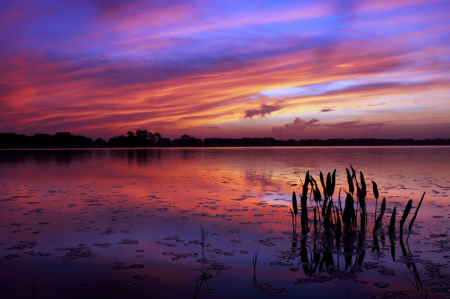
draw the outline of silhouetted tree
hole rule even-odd
[[[153,134],[152,138],[153,140],[153,142],[155,145],[159,145],[160,143],[162,138],[160,133],[156,132],[157,133]]]
[[[153,135],[146,130],[142,130],[142,136],[143,146],[146,146],[147,144],[147,140],[148,142],[149,135]]]
[[[163,147],[167,147],[171,145],[171,140],[168,138],[161,138],[157,146]]]
[[[94,145],[96,147],[105,147],[106,145],[106,141],[101,138],[97,138],[96,140],[95,138]]]
[[[107,142],[101,138],[97,138],[94,143],[91,138],[79,135],[77,136],[67,132],[58,132],[54,135],[44,134],[36,134],[33,136],[27,136],[22,134],[10,133],[0,133],[0,148],[6,149],[23,148],[85,148],[94,147],[131,147],[154,146],[164,147],[173,146],[193,147],[204,146],[370,146],[393,145],[450,145],[450,139],[427,139],[423,140],[405,139],[339,139],[332,139],[322,140],[318,139],[298,140],[289,139],[288,141],[280,140],[276,140],[273,138],[240,138],[236,139],[228,138],[207,138],[203,141],[185,134],[178,139],[172,141],[168,138],[163,138],[159,132],[153,134],[145,130],[137,129],[136,134],[131,131],[127,131],[127,136],[122,135],[113,137]]]
[[[181,139],[176,139],[171,142],[172,145],[176,146],[187,147],[191,147],[196,146],[194,147],[203,146],[203,143],[201,139],[197,139],[186,134],[183,135],[179,138]]]

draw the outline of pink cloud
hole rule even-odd
[[[286,134],[292,135],[293,133],[297,133],[298,131],[302,131],[308,128],[312,128],[320,126],[319,122],[321,122],[317,119],[313,118],[309,121],[303,120],[297,117],[295,117],[294,121],[286,124],[282,126],[278,126],[272,127],[271,132],[276,136],[282,137]]]
[[[364,0],[366,1],[361,1],[361,3],[358,8],[358,9],[363,10],[367,10],[371,11],[376,10],[383,10],[396,9],[401,7],[417,5],[433,3],[444,2],[444,0],[396,0],[398,1],[382,0],[373,1],[371,0]]]
[[[50,9],[16,2],[7,7],[0,20],[3,29],[0,34],[5,46],[0,49],[0,131],[10,130],[24,133],[49,132],[63,128],[74,133],[92,130],[118,135],[129,128],[154,127],[168,134],[189,128],[202,130],[205,123],[219,124],[224,134],[237,134],[236,128],[226,131],[224,123],[245,123],[239,118],[246,118],[249,133],[264,134],[273,126],[272,113],[277,111],[290,114],[308,111],[303,117],[314,118],[313,110],[330,113],[337,105],[350,108],[338,112],[343,113],[357,107],[367,107],[367,100],[385,103],[383,114],[375,121],[348,122],[348,115],[333,113],[326,116],[340,117],[335,122],[311,131],[327,128],[368,128],[385,127],[392,114],[407,108],[393,105],[399,99],[429,104],[433,111],[428,112],[417,110],[410,112],[414,124],[445,120],[444,115],[437,120],[431,115],[437,111],[448,113],[447,96],[450,84],[449,77],[448,40],[444,38],[449,31],[445,13],[433,4],[427,7],[431,12],[410,9],[399,16],[377,15],[379,10],[419,4],[428,5],[423,1],[366,1],[360,8],[373,12],[371,19],[354,18],[343,23],[336,23],[333,8],[339,5],[334,2],[303,7],[295,6],[254,7],[250,10],[231,9],[228,13],[217,13],[221,5],[236,5],[223,2],[218,3],[174,1],[163,2],[98,0],[63,3]],[[318,88],[314,93],[265,96],[264,91],[289,87]],[[306,134],[313,126],[293,121],[292,127],[274,127]],[[329,24],[339,24],[353,34],[343,34],[330,29]],[[265,131],[250,126],[254,122],[266,123]],[[66,18],[60,12],[62,6],[74,13]],[[312,18],[316,18],[306,30],[299,25]],[[64,26],[52,26],[59,23],[49,16],[57,17]],[[353,82],[351,86],[339,87],[342,82]],[[292,30],[294,22],[299,29]],[[322,90],[318,86],[330,86]],[[439,24],[433,23],[437,16]]]
[[[333,128],[338,129],[349,129],[366,128],[375,127],[379,128],[383,126],[392,124],[392,121],[373,123],[362,123],[363,121],[359,119],[358,119],[354,121],[345,121],[334,124],[325,124],[324,126]]]

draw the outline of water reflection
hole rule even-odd
[[[63,166],[65,165],[69,167],[72,162],[84,162],[86,163],[91,161],[93,156],[96,151],[88,150],[2,150],[0,153],[0,162],[2,166],[10,165],[22,164],[26,164],[30,163],[42,165],[53,163]]]
[[[0,272],[4,298],[23,298],[32,293],[32,277],[35,285],[35,294],[51,298],[140,298],[233,297],[285,296],[326,297],[331,293],[338,298],[402,298],[424,296],[439,298],[450,295],[448,212],[450,148],[393,147],[389,148],[317,148],[129,149],[0,151]],[[380,197],[386,197],[386,215],[380,230],[373,235],[376,201],[369,183],[366,201],[366,229],[350,234],[343,233],[339,235],[331,227],[325,235],[324,216],[312,197],[307,199],[308,229],[302,234],[302,222],[295,224],[290,213],[292,193],[302,194],[302,186],[296,171],[303,179],[307,170],[317,180],[319,173],[336,169],[336,183],[332,209],[340,208],[338,194],[343,198],[348,189],[345,168],[351,164],[363,171],[367,182],[373,180],[378,183]],[[396,237],[388,233],[389,219],[395,205],[400,214],[411,198],[415,210],[424,190],[427,194],[409,241],[399,237],[397,220]],[[346,206],[342,203],[341,217]]]

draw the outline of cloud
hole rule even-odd
[[[302,131],[308,128],[316,127],[320,126],[319,121],[318,119],[314,118],[308,121],[295,117],[294,121],[284,125],[285,126],[276,126],[271,128],[272,133],[277,136],[279,135],[290,134],[295,133],[299,131]]]
[[[214,129],[219,129],[219,126],[204,126],[201,128]]]
[[[320,112],[330,112],[335,111],[335,106],[333,107],[325,107],[320,110]]]
[[[362,124],[363,121],[359,119],[352,121],[345,121],[334,124],[325,124],[324,126],[333,128],[338,129],[345,129],[362,128],[366,128],[375,127],[379,128],[383,126],[392,124],[392,121],[374,123],[370,123]]]
[[[385,127],[394,116],[397,122],[382,134],[390,134],[404,119],[397,116],[406,112],[411,132],[424,123],[449,123],[450,63],[447,58],[450,49],[448,19],[442,6],[425,0],[374,1],[326,2],[322,5],[273,3],[261,6],[250,2],[241,7],[237,2],[209,2],[177,0],[159,1],[132,0],[128,1],[106,0],[61,1],[61,5],[46,7],[38,2],[7,1],[0,11],[0,38],[3,42],[0,50],[0,131],[13,131],[28,134],[40,132],[53,133],[61,128],[74,133],[101,131],[107,136],[122,134],[130,129],[143,128],[157,130],[166,135],[184,133],[195,135],[195,131],[220,133],[231,138],[245,131],[248,136],[263,136],[274,124],[272,119],[260,119],[258,127],[238,119],[263,117],[278,110],[310,119],[319,112],[332,112],[337,106],[360,109],[385,101],[384,109],[371,109],[371,115],[357,114],[363,121],[349,121],[348,115],[333,113],[333,123],[314,130],[304,130],[312,126],[300,120],[274,128],[284,132],[301,132],[302,136],[318,134],[345,134],[344,128]],[[291,88],[307,91],[275,96],[264,95],[264,91]],[[213,131],[201,128],[209,123],[221,125],[220,130]],[[356,136],[365,130],[353,130],[350,136]],[[363,10],[365,16],[350,17]],[[398,12],[398,7],[408,7],[407,11]],[[430,138],[438,136],[430,129]],[[377,121],[369,120],[376,113]],[[426,104],[429,110],[421,109]],[[334,10],[338,5],[342,10]],[[350,108],[341,112],[351,112]]]
[[[259,116],[262,117],[267,114],[269,114],[272,112],[277,111],[282,109],[282,107],[278,105],[271,105],[261,104],[259,111],[258,109],[246,110],[245,113],[244,118],[251,118],[255,116]]]
[[[395,1],[385,0],[380,0],[376,1],[364,0],[366,1],[361,1],[358,8],[359,11],[373,11],[371,12],[378,10],[390,10],[399,8],[403,8],[407,6],[411,6],[429,3],[434,2],[440,2],[443,0],[399,0]]]

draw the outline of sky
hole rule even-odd
[[[450,138],[450,1],[429,0],[321,1],[276,1],[130,0],[126,1],[112,0],[2,0],[0,4],[0,132],[11,132],[29,135],[65,131],[94,138],[101,137],[105,139],[139,129],[160,133],[163,137],[178,138],[184,133],[197,138],[220,137],[273,137],[277,139],[344,138]]]

